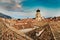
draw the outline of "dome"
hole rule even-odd
[[[36,12],[40,12],[39,8]]]

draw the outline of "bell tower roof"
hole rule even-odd
[[[37,8],[36,12],[40,12],[39,8],[38,10]]]

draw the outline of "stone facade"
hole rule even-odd
[[[36,19],[37,21],[41,21],[42,19],[39,8],[36,12]]]

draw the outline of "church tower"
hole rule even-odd
[[[41,21],[42,19],[39,8],[37,11],[36,9],[36,19],[37,21]]]

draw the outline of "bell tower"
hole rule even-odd
[[[39,8],[37,11],[36,9],[36,19],[37,21],[41,21],[42,19]]]

